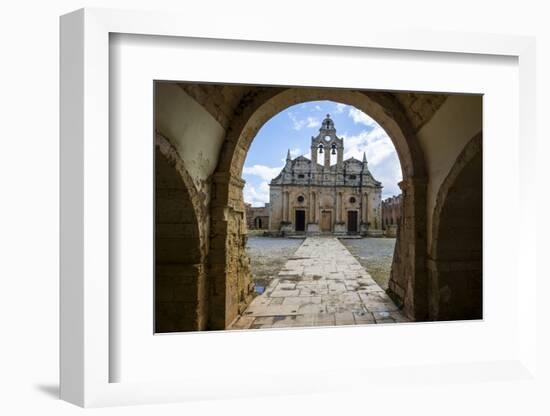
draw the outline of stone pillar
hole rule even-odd
[[[310,191],[309,196],[309,222],[314,222],[315,218],[314,213],[315,208],[314,201],[314,193]]]
[[[325,168],[329,168],[330,166],[330,148],[329,146],[325,146],[324,151],[324,164]]]
[[[340,192],[337,194],[336,203],[336,222],[341,222],[341,212],[342,196]]]
[[[289,221],[290,221],[290,205],[289,196],[290,196],[288,191],[287,190],[286,197],[286,201],[285,212],[286,220]]]
[[[283,221],[287,221],[287,217],[286,215],[287,211],[286,210],[287,200],[288,196],[286,191],[283,191],[282,194],[282,205],[281,203],[282,210],[282,214],[281,216]]]
[[[343,195],[344,194],[340,193],[340,221],[343,222],[345,221],[344,213],[343,200]]]
[[[336,196],[335,222],[333,229],[335,234],[343,235],[347,232],[345,224],[343,220],[343,194],[339,191]]]
[[[319,206],[318,199],[318,193],[314,192],[314,203],[313,212],[314,222],[317,222],[318,220],[318,204]]]
[[[362,196],[363,200],[362,205],[362,222],[366,224],[367,222],[368,224],[368,194],[366,193],[365,192]]]
[[[426,198],[427,182],[425,178],[408,178],[399,183],[403,197],[402,201],[401,226],[398,230],[395,252],[391,270],[388,293],[399,306],[403,305],[403,310],[406,315],[419,321],[426,320],[428,316],[428,277],[426,271]]]
[[[338,170],[342,169],[343,165],[343,146],[338,146],[337,151],[337,166]]]
[[[360,224],[360,232],[363,236],[367,235],[368,231],[368,195],[366,192],[362,192],[360,196],[361,200],[361,206],[360,204],[361,210],[360,215],[361,219]]]
[[[315,168],[317,164],[318,156],[318,148],[315,146],[311,146],[311,158],[314,169]]]

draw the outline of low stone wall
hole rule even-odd
[[[394,224],[394,225],[388,225],[384,231],[384,236],[387,237],[396,238],[397,236],[397,230],[398,226]]]

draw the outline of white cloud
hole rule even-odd
[[[350,118],[354,121],[355,124],[363,124],[366,126],[370,127],[374,127],[378,126],[379,127],[377,123],[370,117],[366,114],[358,109],[353,107],[350,107],[348,114]]]
[[[293,129],[296,130],[300,130],[304,125],[304,121],[302,120],[298,120],[296,116],[295,116],[293,112],[289,112],[288,115],[291,120],[293,124]]]
[[[336,105],[336,113],[343,113],[345,110],[347,106],[346,104],[338,103]]]
[[[300,119],[296,117],[295,113],[289,111],[288,115],[292,122],[294,131],[295,130],[300,130],[305,127],[310,128],[312,128],[319,127],[321,124],[320,120],[316,117],[307,117],[303,119]]]
[[[252,166],[245,166],[243,169],[243,176],[246,175],[256,176],[261,178],[261,182],[257,183],[257,180],[247,180],[243,192],[244,201],[253,205],[251,206],[262,206],[269,201],[269,182],[280,173],[283,167],[271,167],[263,165],[254,165]],[[292,149],[295,151],[299,151],[299,149]]]
[[[300,148],[292,148],[294,149],[290,149],[290,155],[292,159],[293,159],[301,155],[302,153],[300,152],[302,152]],[[281,158],[282,163],[286,163],[286,153],[285,153],[283,158]]]
[[[350,136],[343,134],[345,150],[344,159],[353,157],[361,161],[365,151],[369,169],[377,181],[382,182],[383,188],[382,196],[384,199],[390,196],[399,194],[401,192],[397,184],[402,180],[402,173],[401,168],[394,145],[389,137],[386,133],[377,123],[374,122],[372,130],[363,130],[358,135]]]
[[[264,204],[269,202],[269,186],[267,181],[263,181],[256,187],[250,183],[247,182],[243,190],[243,197],[245,202],[252,204],[252,206],[263,206]]]
[[[322,109],[319,105],[315,105],[315,110],[320,111],[322,111]]]
[[[318,127],[321,125],[321,121],[318,118],[314,117],[307,117],[307,127],[309,128],[313,128]]]
[[[364,130],[360,133],[358,135],[345,137],[344,144],[345,149],[344,158],[353,157],[362,161],[363,152],[366,152],[368,162],[373,165],[377,165],[384,161],[387,157],[395,151],[393,144],[383,129],[378,127],[371,130],[370,131]]]
[[[278,175],[282,169],[282,167],[271,167],[263,165],[254,165],[252,166],[245,166],[243,169],[243,174],[249,175],[253,175],[257,176],[261,178],[265,181],[269,181]]]
[[[299,148],[292,148],[294,149],[290,149],[290,154],[293,159],[301,154],[301,149]]]

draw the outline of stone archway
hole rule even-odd
[[[422,150],[400,103],[389,93],[313,88],[263,88],[259,87],[246,95],[237,109],[227,132],[216,171],[213,177],[213,188],[211,206],[211,233],[210,270],[212,277],[209,324],[212,329],[222,329],[228,326],[245,308],[250,298],[251,285],[248,259],[245,251],[246,237],[245,210],[242,191],[244,185],[241,175],[245,159],[250,145],[260,128],[272,117],[290,106],[308,101],[329,100],[354,106],[372,117],[388,133],[394,144],[403,170],[403,226],[400,234],[399,255],[394,260],[390,290],[397,302],[403,304],[405,313],[410,317],[421,320],[426,318],[428,309],[427,292],[427,281],[425,269],[426,239],[426,172]]]
[[[157,133],[155,147],[155,332],[172,332],[191,331],[205,329],[206,302],[205,243],[204,233],[200,226],[201,210],[198,203],[199,199],[190,177],[186,170],[175,148],[163,137]]]
[[[482,319],[482,136],[480,132],[465,146],[439,190],[433,217],[432,242],[429,253],[428,266],[430,281],[429,291],[430,319],[438,320]]]

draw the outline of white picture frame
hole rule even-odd
[[[83,407],[181,401],[203,398],[252,396],[287,393],[321,392],[368,385],[388,377],[400,377],[405,385],[435,379],[479,382],[484,379],[524,380],[536,374],[536,325],[529,317],[537,314],[534,299],[536,280],[533,244],[535,229],[526,224],[517,243],[518,266],[524,271],[523,285],[517,292],[517,319],[523,323],[518,328],[516,353],[497,361],[476,360],[466,363],[442,362],[436,366],[418,361],[414,377],[404,368],[374,368],[359,377],[353,368],[332,368],[321,383],[318,374],[297,371],[290,382],[286,373],[269,373],[269,382],[259,383],[255,379],[235,381],[232,377],[221,373],[215,382],[206,375],[176,381],[112,382],[111,364],[119,358],[111,347],[110,312],[113,308],[109,278],[111,266],[109,248],[111,223],[109,201],[111,160],[109,150],[109,46],[110,34],[118,34],[213,39],[253,42],[278,42],[283,50],[286,44],[315,45],[330,45],[337,48],[364,48],[445,54],[495,55],[517,58],[519,71],[519,162],[520,198],[517,215],[525,219],[533,193],[530,178],[535,168],[533,146],[535,139],[535,43],[533,38],[502,35],[410,31],[402,32],[347,28],[328,34],[321,31],[302,31],[293,27],[281,32],[275,25],[265,25],[246,35],[234,34],[230,24],[206,27],[187,19],[185,25],[180,24],[184,17],[176,14],[98,9],[83,9],[61,17],[61,336],[61,398]],[[283,337],[282,333],[271,332],[270,338]],[[317,333],[309,332],[301,337],[315,337]]]

